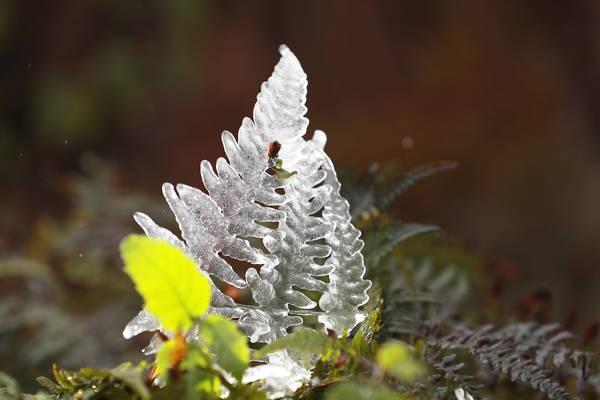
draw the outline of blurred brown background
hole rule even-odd
[[[532,288],[547,287],[553,291],[560,319],[574,310],[585,319],[597,319],[600,281],[600,18],[600,1],[543,1],[256,1],[66,0],[44,1],[4,0],[0,2],[0,160],[0,256],[31,252],[31,237],[43,218],[65,219],[73,206],[68,188],[69,177],[82,173],[82,155],[92,153],[114,167],[119,188],[147,194],[158,201],[161,182],[170,181],[199,185],[199,161],[223,155],[219,134],[224,128],[236,132],[242,117],[250,115],[256,94],[278,58],[277,46],[284,42],[297,54],[309,76],[309,129],[323,129],[329,134],[328,151],[338,166],[364,170],[370,163],[397,160],[404,168],[440,159],[459,161],[459,169],[421,183],[397,203],[397,214],[403,219],[438,224],[470,248],[520,265],[526,275],[512,290],[522,295]]]

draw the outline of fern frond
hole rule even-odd
[[[428,225],[409,223],[404,224],[395,221],[391,221],[376,229],[366,232],[364,237],[365,243],[364,253],[366,265],[369,265],[370,271],[374,271],[381,263],[394,249],[399,244],[403,241],[418,235],[436,231],[438,227],[432,225]]]
[[[455,168],[458,164],[451,162],[442,161],[434,163],[428,164],[417,167],[411,170],[394,174],[386,177],[379,174],[379,166],[373,165],[361,179],[349,178],[344,186],[343,196],[348,199],[351,205],[351,215],[353,220],[357,221],[386,210],[390,204],[408,189],[421,180],[441,172],[447,171]]]
[[[435,269],[431,259],[426,259],[419,263],[409,258],[400,268],[400,272],[395,270],[384,292],[384,305],[383,314],[385,323],[383,329],[384,336],[401,338],[406,335],[420,337],[431,327],[446,319],[453,313],[464,298],[468,295],[470,287],[463,270],[456,265],[448,265],[441,269]]]
[[[324,162],[323,169],[326,173],[325,184],[332,188],[329,199],[325,204],[323,210],[323,218],[335,228],[324,238],[332,250],[330,258],[325,262],[325,266],[331,266],[332,270],[329,274],[329,282],[326,290],[319,301],[319,306],[326,312],[317,318],[327,329],[336,332],[340,337],[351,330],[365,319],[366,313],[358,309],[370,299],[366,291],[371,287],[371,281],[364,279],[366,269],[362,251],[364,243],[360,238],[361,232],[352,224],[349,209],[349,203],[340,195],[341,185],[337,178],[336,172],[332,162],[327,155],[323,153]],[[315,132],[315,138],[319,138],[320,132]]]
[[[550,399],[563,399],[567,400],[573,398],[569,393],[554,376],[554,372],[558,369],[563,372],[573,369],[578,377],[585,379],[589,372],[590,354],[568,348],[565,343],[572,335],[558,329],[558,325],[538,325],[534,323],[515,323],[495,330],[491,324],[474,330],[460,328],[439,339],[430,339],[428,344],[443,351],[454,350],[464,350],[471,354],[481,363],[488,366],[492,372],[506,375],[511,381],[525,383],[536,389],[546,393]],[[549,358],[550,353],[555,356]]]
[[[437,389],[435,394],[445,396],[451,393],[454,387],[460,388],[466,391],[476,399],[480,398],[476,392],[485,385],[476,382],[473,376],[463,371],[465,368],[465,363],[459,360],[456,353],[448,354],[441,351],[433,349],[427,349],[424,353],[424,361],[434,370],[430,378],[432,385]],[[440,382],[449,383],[443,385]]]
[[[352,224],[347,201],[340,194],[341,187],[332,162],[324,150],[326,134],[316,130],[312,139],[305,139],[307,124],[306,111],[307,77],[295,55],[285,46],[280,46],[281,57],[272,74],[262,85],[253,110],[253,119],[244,118],[236,136],[226,130],[221,137],[227,158],[218,158],[214,166],[206,160],[201,162],[201,176],[206,192],[186,185],[163,184],[163,194],[179,225],[181,238],[161,227],[145,214],[137,213],[135,219],[149,237],[166,241],[181,249],[196,262],[198,268],[210,278],[240,288],[248,288],[255,304],[238,304],[213,282],[212,287],[211,311],[237,320],[239,326],[249,337],[251,342],[269,343],[288,334],[288,330],[304,323],[302,310],[313,309],[318,321],[340,335],[353,329],[366,316],[359,308],[367,302],[370,282],[364,279],[365,270],[360,233]],[[143,311],[125,328],[124,335],[128,337],[146,330],[156,330],[156,323]],[[251,264],[242,278],[235,269],[231,259]]]
[[[456,162],[442,161],[438,162],[422,165],[399,175],[389,180],[385,185],[381,185],[376,191],[375,202],[375,207],[379,210],[384,210],[395,200],[408,189],[421,180],[425,178],[430,177],[439,173],[451,170],[458,166]]]

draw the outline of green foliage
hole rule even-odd
[[[384,303],[378,295],[374,301],[375,305],[374,309],[370,312],[366,320],[361,324],[353,338],[351,344],[353,351],[358,354],[367,357],[372,357],[376,350],[376,335],[380,332],[382,321],[381,311]]]
[[[390,341],[383,344],[377,353],[376,358],[378,365],[388,373],[403,382],[410,382],[425,373],[425,368],[422,363],[414,358],[413,352],[407,344],[399,341]]]
[[[184,399],[189,400],[200,398],[214,398],[219,396],[221,389],[221,379],[217,376],[204,370],[197,368],[192,368],[188,370],[186,378],[186,385]]]
[[[345,382],[337,384],[330,389],[325,396],[325,400],[337,400],[341,399],[348,400],[400,400],[407,399],[406,397],[402,396],[383,385],[377,385],[363,384],[355,382]]]
[[[37,387],[35,376],[49,373],[52,362],[75,369],[83,365],[111,366],[126,360],[140,360],[138,347],[121,339],[119,334],[124,320],[138,309],[139,300],[129,281],[123,278],[118,249],[119,241],[135,228],[131,215],[138,208],[150,208],[161,214],[161,208],[146,196],[119,187],[114,169],[94,157],[84,157],[81,166],[84,173],[64,180],[64,188],[69,196],[68,212],[61,220],[45,216],[33,226],[29,242],[21,249],[3,252],[0,256],[0,322],[0,368],[18,379],[24,391],[34,391]]]
[[[134,393],[138,394],[142,399],[146,399],[150,397],[149,391],[145,384],[144,375],[145,363],[137,367],[133,367],[128,362],[110,370],[113,377],[128,385]]]
[[[121,243],[121,253],[125,263],[125,271],[135,283],[137,290],[144,299],[146,309],[159,320],[162,326],[171,331],[187,330],[191,327],[193,319],[199,317],[207,311],[210,303],[210,285],[207,279],[199,272],[194,262],[190,259],[180,250],[165,242],[150,239],[141,235],[130,235]]]
[[[38,383],[57,399],[100,399],[104,398],[119,399],[138,399],[145,400],[150,398],[150,392],[144,383],[145,371],[145,365],[133,366],[129,364],[123,364],[112,370],[104,369],[83,368],[78,371],[71,371],[60,369],[54,364],[53,372],[56,383],[44,377],[38,378]]]
[[[218,315],[209,315],[199,323],[199,335],[203,344],[206,344],[214,355],[219,365],[223,368],[228,371],[237,379],[241,378],[248,365],[250,357],[246,336],[240,333],[235,323],[230,320]]]
[[[402,223],[393,219],[384,209],[396,196],[419,179],[448,168],[447,164],[436,164],[404,174],[376,174],[372,170],[363,181],[343,187],[354,194],[353,201],[363,201],[352,211],[362,229],[365,245],[363,252],[373,286],[370,290],[370,302],[364,307],[369,316],[359,327],[339,338],[308,328],[300,328],[268,345],[250,350],[246,338],[232,321],[218,315],[205,315],[211,290],[206,279],[182,251],[167,244],[136,236],[125,239],[121,248],[125,267],[145,301],[147,310],[157,317],[165,331],[156,334],[157,355],[150,366],[125,364],[113,369],[82,368],[79,372],[53,368],[54,380],[41,377],[38,381],[44,392],[36,395],[24,395],[15,380],[0,373],[0,399],[218,399],[228,394],[229,399],[267,399],[260,384],[244,384],[242,377],[249,366],[263,362],[270,354],[284,350],[312,368],[313,378],[293,395],[295,399],[357,400],[368,399],[393,400],[449,400],[463,393],[465,398],[524,399],[597,399],[600,388],[600,374],[589,350],[595,346],[588,340],[582,348],[576,336],[563,330],[559,325],[515,321],[513,316],[494,321],[485,306],[488,300],[483,257],[468,251],[433,226]],[[0,335],[38,324],[56,354],[68,348],[78,354],[97,345],[84,339],[91,331],[88,319],[79,320],[57,303],[44,304],[44,297],[27,300],[25,308],[20,308],[20,298],[14,297],[0,302],[0,315],[7,323],[0,327]],[[63,275],[89,289],[89,279],[76,273],[82,265],[67,255],[58,275],[52,265],[25,257],[11,257],[0,261],[0,280],[20,280],[43,289],[46,296],[60,298],[64,287]],[[106,183],[90,185],[84,181],[77,191],[81,206],[77,213],[81,217],[120,220],[108,212],[100,194],[112,186]],[[48,248],[59,248],[62,255],[79,250],[78,236],[69,234],[61,243],[38,239],[32,246],[38,254],[55,254]],[[113,256],[101,250],[95,256],[99,280],[116,277],[106,265]],[[95,239],[112,236],[114,231],[105,226],[91,236]],[[113,293],[126,297],[131,287],[121,284]],[[48,237],[62,229],[52,224],[41,237]],[[133,204],[134,200],[126,198],[120,204]],[[23,326],[19,318],[25,318],[30,322]],[[73,300],[67,297],[61,305]]]
[[[213,362],[210,354],[205,349],[193,344],[186,344],[184,337],[180,335],[163,343],[158,352],[155,363],[155,371],[157,375],[164,382],[169,382],[173,385],[179,384],[183,386],[184,397],[189,399],[202,395],[208,398],[219,398],[221,391],[221,383],[224,382],[219,372],[214,369]],[[181,384],[180,374],[185,373],[185,381]]]
[[[221,378],[214,368],[214,363],[240,381],[249,363],[249,349],[246,336],[241,334],[234,323],[220,315],[209,315],[199,320],[208,309],[210,302],[210,285],[207,278],[199,271],[193,261],[186,256],[181,250],[168,243],[138,235],[131,235],[122,241],[121,251],[125,264],[125,270],[135,283],[138,291],[144,299],[146,309],[157,318],[163,327],[175,333],[174,337],[162,343],[157,355],[155,373],[164,381],[177,370],[185,371],[192,377],[186,388],[186,394],[199,393],[219,395]],[[201,345],[187,343],[185,338],[194,321],[196,323]]]
[[[558,324],[540,325],[533,323],[514,323],[495,330],[489,325],[473,330],[455,326],[448,335],[441,337],[430,337],[428,345],[445,351],[464,350],[489,367],[492,372],[504,375],[511,381],[524,383],[547,394],[550,399],[570,399],[574,398],[560,381],[572,374],[578,382],[578,386],[583,387],[589,376],[591,365],[591,354],[569,348],[567,342],[573,339],[573,335],[560,329]],[[447,364],[441,368],[457,373],[465,364]]]
[[[137,367],[122,365],[112,370],[97,370],[85,368],[75,372],[53,368],[55,383],[44,377],[38,378],[38,383],[58,398],[98,399],[103,398],[160,398],[165,394],[161,388],[151,395],[152,386],[148,387],[146,375],[150,384],[157,378],[164,382],[172,382],[173,390],[180,392],[181,398],[192,399],[200,395],[204,398],[215,399],[221,397],[221,386],[226,385],[231,393],[239,398],[252,393],[259,399],[261,395],[254,387],[235,385],[240,380],[249,363],[249,350],[246,337],[241,334],[234,323],[218,315],[211,315],[200,319],[208,309],[210,298],[210,286],[208,281],[191,260],[179,249],[165,242],[149,239],[145,236],[131,235],[122,241],[121,250],[125,265],[125,270],[135,283],[138,291],[144,299],[146,307],[173,336],[165,340],[160,345],[152,371],[147,375],[143,366]],[[197,328],[201,338],[200,343],[188,343],[185,338],[190,335],[193,323]],[[237,380],[232,382],[221,371],[231,374]]]
[[[367,255],[365,259],[366,264],[375,268],[383,262],[388,255],[402,242],[414,236],[435,231],[439,228],[431,225],[413,224],[401,224],[393,221],[392,220],[379,228],[365,239],[365,252]]]

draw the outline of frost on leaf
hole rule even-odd
[[[147,215],[136,212],[135,219],[149,237],[164,240],[184,250],[212,280],[211,312],[221,314],[236,320],[252,342],[270,343],[277,338],[286,335],[291,327],[304,324],[304,315],[315,315],[323,326],[341,335],[351,330],[364,319],[364,313],[358,309],[368,301],[366,291],[371,283],[363,278],[365,271],[360,233],[351,223],[348,203],[340,194],[340,186],[333,164],[324,151],[326,135],[318,130],[312,139],[304,139],[308,123],[306,109],[307,78],[298,60],[287,47],[281,46],[281,57],[270,78],[262,84],[253,112],[253,119],[244,118],[236,135],[226,131],[221,135],[226,157],[217,159],[214,165],[205,160],[200,164],[200,172],[205,191],[185,185],[163,184],[163,194],[177,221],[181,232],[180,237],[158,225]],[[156,320],[143,310],[125,329],[124,336],[130,337],[145,331],[161,330]],[[238,304],[219,289],[222,283],[250,290],[254,304]],[[231,258],[252,265],[242,277],[230,263]]]
[[[291,358],[287,351],[283,350],[268,355],[268,363],[261,365],[249,368],[246,373],[242,381],[243,383],[262,382],[262,388],[266,391],[270,398],[278,398],[290,396],[298,389],[309,381],[311,377],[310,371],[299,365],[295,360]]]
[[[326,173],[325,184],[332,188],[332,192],[324,207],[322,214],[324,219],[336,228],[326,236],[326,242],[333,250],[331,256],[325,263],[332,267],[326,292],[320,297],[319,306],[326,312],[318,317],[319,322],[323,323],[327,329],[332,330],[340,335],[350,330],[365,319],[366,314],[357,308],[368,301],[367,291],[372,282],[363,279],[365,272],[364,259],[361,252],[364,245],[363,241],[359,239],[361,232],[352,225],[349,204],[340,194],[341,185],[337,178],[333,164],[327,155],[323,153],[324,158],[323,169]],[[313,140],[318,141],[324,146],[325,134],[321,131],[317,131]]]

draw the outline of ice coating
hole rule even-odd
[[[277,233],[264,238],[264,244],[269,253],[275,255],[278,261],[273,265],[264,265],[259,272],[250,268],[246,274],[246,279],[256,302],[264,314],[258,323],[270,325],[270,331],[260,337],[259,341],[270,342],[276,338],[286,335],[288,328],[295,325],[301,325],[303,321],[302,317],[290,314],[290,305],[299,309],[313,309],[317,304],[297,289],[321,292],[326,291],[326,284],[318,278],[332,272],[332,266],[318,264],[315,260],[329,256],[331,249],[328,245],[314,243],[324,238],[333,231],[333,225],[315,214],[322,209],[332,189],[326,185],[319,186],[325,178],[325,173],[321,170],[322,160],[312,143],[306,141],[298,150],[300,156],[295,165],[296,174],[286,187],[286,197],[290,200],[278,208],[287,216],[279,224]]]
[[[124,338],[129,339],[141,333],[148,331],[154,331],[160,329],[160,325],[158,321],[150,314],[145,310],[141,310],[127,325],[123,333]]]
[[[284,350],[270,354],[268,358],[268,363],[261,365],[249,368],[243,378],[242,383],[250,383],[258,381],[262,381],[262,386],[270,398],[275,399],[290,396],[303,385],[309,381],[311,377],[311,372],[300,365]]]
[[[200,174],[206,191],[185,185],[163,184],[163,194],[180,228],[181,238],[157,224],[146,214],[136,213],[134,218],[148,236],[166,241],[186,252],[202,272],[211,278],[212,294],[210,312],[219,313],[235,320],[252,342],[270,343],[277,338],[288,334],[291,327],[303,324],[306,310],[310,310],[324,326],[340,335],[348,332],[365,318],[359,307],[367,302],[370,282],[363,278],[365,271],[360,233],[351,223],[348,203],[340,194],[340,185],[333,164],[324,150],[326,135],[319,130],[309,141],[304,138],[308,124],[306,109],[307,78],[298,60],[286,46],[280,46],[281,57],[269,79],[262,84],[253,111],[253,119],[244,118],[236,136],[226,130],[221,136],[226,158],[218,158],[214,165],[205,160],[200,163]],[[263,379],[272,392],[281,394],[298,387],[310,377],[310,372],[292,361],[286,352],[270,355],[268,364],[249,369],[250,379]],[[142,332],[160,330],[159,322],[143,310],[125,327],[124,336],[129,338]],[[216,286],[219,281],[240,288],[249,287],[255,304],[238,304]],[[251,264],[244,277],[240,276],[230,263],[231,258]],[[268,149],[276,140],[281,146],[277,156],[280,164],[269,158]],[[156,350],[157,343],[156,339],[145,351],[149,355]],[[318,294],[318,302],[310,299],[304,291]]]
[[[367,291],[371,285],[370,281],[363,279],[366,269],[361,251],[364,245],[360,237],[360,231],[353,226],[348,202],[340,194],[341,185],[338,179],[333,164],[327,155],[323,152],[324,161],[323,168],[326,174],[325,183],[332,188],[332,192],[323,210],[323,218],[336,227],[326,238],[326,242],[333,250],[325,265],[331,265],[333,269],[329,276],[329,281],[326,292],[322,295],[319,301],[320,308],[326,312],[317,318],[326,328],[335,332],[340,336],[349,331],[365,319],[366,314],[358,308],[368,302]],[[326,138],[324,132],[317,131],[313,140],[323,146]]]

